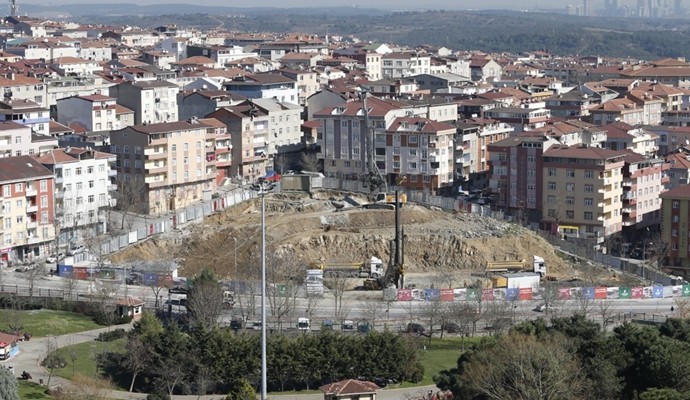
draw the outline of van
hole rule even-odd
[[[341,330],[347,332],[351,332],[355,330],[355,325],[353,321],[349,320],[344,320],[341,325]]]
[[[301,331],[308,332],[310,331],[310,322],[309,318],[298,318],[297,327],[297,329]]]

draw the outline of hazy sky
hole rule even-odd
[[[564,7],[566,3],[579,4],[583,0],[474,0],[372,0],[368,1],[360,0],[322,0],[318,1],[308,0],[222,0],[124,0],[119,3],[153,4],[170,3],[180,3],[235,7],[302,7],[325,6],[354,6],[370,8],[401,9],[426,9],[431,8],[435,9],[444,8],[448,9],[503,8],[513,9],[542,7],[555,8]],[[20,4],[24,3],[48,5],[53,5],[79,3],[98,3],[105,4],[115,2],[111,0],[20,0]],[[591,0],[596,4],[599,0]]]

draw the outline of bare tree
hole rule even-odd
[[[275,171],[282,175],[285,168],[287,167],[288,163],[287,157],[283,154],[276,154],[273,159],[273,161],[274,171]]]
[[[75,289],[77,288],[78,282],[76,275],[72,272],[71,272],[63,276],[62,286],[63,292],[63,299],[67,301],[73,301],[75,293]]]
[[[592,312],[593,304],[593,300],[580,291],[578,291],[574,299],[575,311],[578,314],[580,314],[586,317]]]
[[[33,299],[35,285],[37,280],[46,275],[45,267],[37,265],[31,268],[30,268],[24,273],[23,277],[27,280],[29,288],[29,297]]]
[[[316,172],[321,172],[321,164],[318,159],[315,153],[303,153],[300,159],[301,168],[303,171]]]
[[[679,318],[685,319],[690,318],[690,299],[684,297],[674,298],[675,311]]]
[[[123,365],[132,375],[132,379],[130,385],[129,392],[132,392],[138,374],[148,369],[153,359],[150,347],[145,343],[139,335],[131,335],[127,342],[127,354]]]
[[[565,303],[560,297],[559,289],[558,285],[552,282],[544,282],[541,287],[542,297],[545,307],[545,312],[553,318],[558,316],[562,312],[562,308]]]
[[[601,299],[596,302],[597,311],[598,315],[602,318],[602,327],[605,332],[607,329],[607,325],[612,322],[611,319],[614,313],[613,304],[614,303],[610,300]]]
[[[214,274],[207,270],[205,270],[190,281],[190,287],[187,299],[187,306],[191,319],[201,325],[207,328],[215,327],[223,310],[224,292],[223,288]]]
[[[45,350],[46,356],[41,364],[49,370],[49,374],[46,386],[50,387],[50,382],[55,368],[60,368],[61,359],[60,355],[56,353],[57,349],[57,339],[54,337],[49,337],[45,342]]]
[[[340,319],[344,318],[342,298],[347,288],[347,276],[340,274],[336,274],[328,278],[324,279],[324,284],[329,290],[334,299],[334,309],[336,318]]]
[[[645,256],[652,267],[660,271],[666,264],[668,258],[670,254],[672,248],[672,244],[667,240],[664,237],[661,233],[657,233],[652,236],[650,243],[653,243],[653,246],[648,246],[652,248],[649,249],[651,253],[648,258],[645,254]]]
[[[434,330],[442,327],[448,317],[446,308],[444,303],[440,301],[426,301],[423,305],[420,311],[420,314],[425,321],[429,329],[428,338],[430,345],[434,332]],[[443,330],[440,328],[441,336],[443,335]]]
[[[306,297],[305,314],[307,318],[313,319],[316,314],[320,308],[320,304],[323,298],[322,295],[312,294],[308,293]]]
[[[455,287],[458,282],[458,271],[449,264],[447,259],[443,259],[441,262],[432,278],[432,283],[433,287],[444,289],[451,289]]]
[[[69,358],[72,369],[72,376],[76,375],[75,374],[75,363],[79,356],[78,348],[74,345],[73,341],[70,338],[70,343],[65,349],[68,358]]]
[[[23,310],[24,306],[24,299],[20,297],[12,296],[11,307],[5,314],[6,322],[11,333],[17,335],[21,334],[24,328],[25,320],[25,314]]]
[[[452,302],[449,311],[449,320],[455,322],[458,326],[459,333],[463,336],[462,345],[464,351],[464,338],[474,333],[478,319],[481,318],[481,314],[477,313],[476,307],[466,302]]]
[[[282,323],[293,315],[295,310],[298,292],[304,281],[304,270],[300,261],[296,257],[287,255],[277,256],[277,251],[269,251],[270,256],[267,256],[267,276],[268,282],[271,286],[267,290],[271,315],[278,326],[278,329],[282,329]]]
[[[384,304],[382,301],[374,299],[366,299],[360,302],[362,308],[362,315],[370,324],[372,330],[375,330],[376,323],[382,316],[385,312],[384,308]]]
[[[486,321],[488,329],[495,334],[500,334],[506,331],[512,325],[512,311],[513,303],[502,301],[492,301],[487,303],[484,313],[484,317]]]
[[[116,198],[116,207],[121,213],[120,229],[125,229],[125,222],[127,222],[127,229],[131,229],[134,222],[134,214],[147,212],[148,207],[145,203],[145,185],[143,180],[129,179],[118,179],[117,185]]]

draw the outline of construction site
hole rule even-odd
[[[409,203],[400,208],[400,222],[404,247],[404,261],[401,269],[406,287],[461,287],[473,285],[491,262],[530,260],[536,255],[543,258],[548,268],[547,279],[554,281],[594,280],[600,284],[618,284],[623,277],[608,269],[575,263],[559,254],[551,244],[535,233],[516,224],[474,214],[444,211]],[[366,196],[325,191],[311,193],[273,194],[266,196],[266,232],[267,258],[296,265],[305,271],[312,265],[334,263],[357,264],[376,256],[388,265],[395,256],[391,242],[395,237],[395,210],[358,207],[369,202]],[[158,236],[113,255],[113,263],[135,260],[157,260],[172,257],[180,263],[180,275],[190,277],[207,267],[223,280],[241,280],[248,270],[256,270],[260,264],[261,237],[260,232],[260,199],[255,199],[206,218],[202,223],[188,225]],[[361,285],[362,279],[352,278],[349,287],[355,288]]]

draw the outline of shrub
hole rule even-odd
[[[107,332],[103,332],[99,334],[96,340],[98,341],[105,342],[110,342],[125,337],[127,333],[124,329],[120,328]]]

